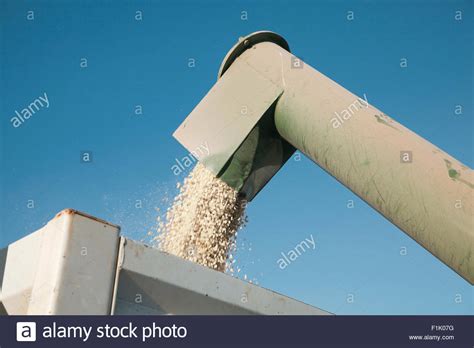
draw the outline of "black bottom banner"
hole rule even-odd
[[[104,347],[133,347],[149,345],[183,347],[337,347],[473,347],[474,317],[470,316],[2,316],[0,320],[0,348],[21,347],[73,347],[77,346]]]

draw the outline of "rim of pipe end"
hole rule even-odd
[[[222,76],[237,58],[244,52],[248,49],[257,44],[264,42],[270,42],[275,44],[281,47],[289,52],[291,52],[288,42],[280,35],[274,32],[270,31],[258,31],[250,34],[244,37],[240,37],[238,41],[228,52],[222,62],[218,74],[218,79],[222,77]]]
[[[279,135],[274,120],[274,112],[278,97],[261,117],[257,123],[216,176],[238,191],[240,197],[250,201],[257,195],[293,154],[297,150]],[[258,31],[241,38],[229,51],[223,60],[218,73],[218,81],[239,56],[247,50],[260,43],[271,42],[290,52],[289,44],[283,37],[276,33],[269,31]]]

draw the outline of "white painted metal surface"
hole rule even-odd
[[[43,228],[12,244],[8,248],[2,287],[1,300],[8,314],[110,314],[118,248],[119,228],[106,222],[76,211],[68,209],[61,212]]]
[[[192,154],[197,152],[199,160],[216,175],[235,152],[242,142],[242,136],[247,136],[257,123],[265,112],[283,92],[282,88],[257,74],[250,66],[240,65],[230,72],[226,73],[206,95],[187,118],[173,134]],[[241,89],[239,93],[235,93],[235,85],[240,86],[245,85],[253,87]],[[206,153],[198,153],[203,146],[207,149]],[[212,124],[208,124],[210,116],[212,117]]]
[[[0,251],[0,315],[3,307],[7,313],[17,315],[34,314],[38,315],[49,314],[303,314],[320,315],[329,313],[276,293],[199,265],[162,252],[119,236],[119,227],[77,211],[68,209],[61,212],[44,227]]]
[[[115,314],[189,314],[210,315],[243,314],[286,315],[325,315],[329,313],[301,302],[222,273],[144,245],[122,238],[122,243],[118,268],[118,279],[117,292],[115,300]]]

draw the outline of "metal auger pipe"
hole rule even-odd
[[[199,139],[217,139],[210,147],[213,155],[201,160],[217,175],[252,199],[280,168],[296,148],[307,156],[434,255],[472,284],[474,279],[473,173],[471,169],[375,108],[364,98],[358,97],[291,54],[284,40],[278,36],[263,40],[264,32],[248,36],[231,50],[221,68],[221,78],[174,135],[188,148],[192,148],[189,135],[196,132],[197,121],[213,120],[223,124],[210,133],[197,135]],[[245,107],[248,112],[243,115],[241,110]]]

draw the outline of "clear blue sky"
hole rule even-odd
[[[164,199],[174,197],[176,182],[185,176],[174,176],[170,166],[187,152],[170,135],[215,82],[218,69],[223,57],[239,37],[258,30],[273,30],[285,36],[295,54],[357,95],[366,94],[370,103],[472,168],[474,161],[473,152],[472,87],[473,1],[234,1],[157,1],[153,2],[105,1],[2,1],[0,9],[1,33],[1,113],[1,221],[0,248],[41,227],[60,210],[71,207],[121,225],[124,236],[140,240],[155,223],[155,207],[166,207]],[[473,314],[473,288],[466,282],[309,160],[303,158],[299,162],[292,158],[248,208],[249,224],[240,237],[239,263],[250,278],[257,278],[260,285],[338,314]],[[277,261],[281,254],[312,235],[316,241],[316,250],[307,252],[284,270],[279,269]],[[10,118],[45,92],[50,106],[40,109],[18,128],[12,126]],[[81,151],[92,151],[92,163],[80,163]],[[408,59],[408,68],[400,68],[401,58]],[[143,115],[135,115],[136,105],[142,105]],[[347,21],[348,10],[354,12],[355,20]],[[190,57],[197,62],[194,68],[187,67]],[[455,115],[456,105],[462,105],[462,115]],[[462,11],[462,21],[454,19],[457,10]],[[136,11],[142,11],[142,21],[135,20]],[[81,68],[81,58],[87,58],[87,68]],[[354,200],[355,208],[346,208],[348,200]],[[34,11],[34,20],[27,20],[28,11]],[[248,20],[241,20],[242,11],[247,11]],[[34,208],[28,208],[29,199],[34,201]],[[137,199],[142,201],[142,208],[136,208]]]

